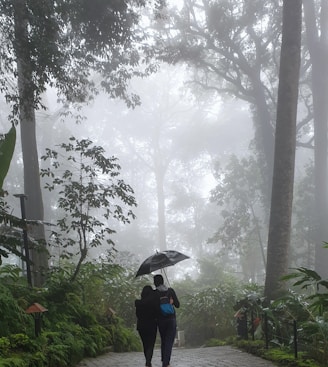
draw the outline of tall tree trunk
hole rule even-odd
[[[318,23],[316,15],[315,4],[313,0],[306,0],[304,3],[304,12],[306,27],[306,32],[312,65],[312,90],[313,102],[314,124],[314,156],[315,168],[314,172],[315,184],[315,220],[316,226],[314,229],[315,257],[315,269],[323,278],[328,278],[328,249],[323,249],[323,242],[328,242],[328,228],[327,224],[328,212],[328,193],[327,189],[328,185],[327,174],[327,145],[328,97],[328,4],[327,0],[321,0],[320,33],[317,25]]]
[[[288,272],[288,257],[290,241],[295,161],[296,137],[296,126],[298,95],[302,23],[302,0],[284,0],[283,8],[282,44],[281,51],[278,96],[275,141],[274,168],[273,178],[268,243],[266,280],[265,285],[265,295],[268,301],[274,299],[284,290],[284,284],[280,282],[280,278]]]
[[[30,51],[28,36],[28,15],[24,0],[17,0],[13,2],[15,14],[15,39],[14,44],[17,62],[17,71],[19,102],[19,112],[22,150],[24,169],[24,190],[27,197],[26,208],[26,219],[43,221],[44,217],[42,196],[41,191],[39,166],[36,137],[36,130],[34,92],[35,90],[32,77],[32,69]],[[48,255],[45,246],[45,237],[44,226],[41,224],[28,226],[29,235],[40,242],[40,247],[31,249],[32,273],[33,285],[39,287],[43,285],[44,281],[44,272],[47,268],[48,264]]]

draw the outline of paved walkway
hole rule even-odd
[[[194,349],[178,348],[173,350],[171,361],[171,367],[276,367],[273,363],[234,348],[227,346],[221,347],[195,348]],[[113,353],[111,352],[96,358],[84,359],[77,367],[144,367],[145,363],[143,353],[139,352],[123,353]],[[157,348],[154,352],[153,362],[152,360],[153,367],[161,367],[160,356],[160,352]]]

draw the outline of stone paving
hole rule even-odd
[[[171,362],[171,367],[277,367],[273,363],[234,348],[229,346],[224,346],[220,347],[196,348],[191,349],[185,348],[174,348],[172,353]],[[95,358],[84,359],[77,367],[144,367],[145,363],[143,354],[142,352],[116,353],[111,352]],[[161,367],[160,356],[160,350],[155,349],[152,363],[153,367]]]

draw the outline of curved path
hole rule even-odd
[[[177,348],[173,350],[171,361],[171,367],[277,367],[273,363],[226,345],[221,347],[197,348],[192,349],[182,348]],[[84,359],[77,367],[143,367],[145,364],[143,353],[139,352],[121,353],[115,353],[111,352],[95,358]],[[156,348],[152,363],[153,367],[161,367],[160,356],[160,351]]]

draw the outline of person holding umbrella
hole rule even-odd
[[[170,361],[173,347],[175,339],[177,326],[176,321],[176,316],[174,308],[180,308],[180,303],[173,288],[169,288],[164,284],[164,280],[162,274],[158,274],[154,276],[154,284],[156,288],[157,300],[159,307],[157,307],[158,313],[158,328],[161,339],[161,351],[162,367],[167,367],[170,365]],[[167,298],[169,304],[173,306],[171,313],[163,313],[160,306],[164,298]]]
[[[175,339],[177,326],[176,323],[175,307],[179,307],[180,303],[174,290],[165,286],[163,276],[159,274],[154,276],[154,283],[156,290],[154,291],[156,303],[155,309],[157,313],[157,324],[161,339],[161,354],[163,367],[168,367],[170,364],[170,360]],[[136,277],[152,273],[154,271],[174,265],[183,260],[189,259],[189,256],[183,254],[175,250],[167,250],[165,251],[157,252],[144,260],[140,266],[136,274]],[[164,312],[161,308],[168,310]],[[166,299],[166,302],[161,302]]]
[[[145,359],[146,360],[145,367],[152,367],[151,361],[152,361],[154,347],[156,339],[157,329],[157,317],[158,313],[157,311],[158,305],[157,300],[155,296],[155,292],[150,285],[145,285],[141,293],[141,299],[135,300],[135,304],[137,320],[137,329],[140,336],[142,342]]]

